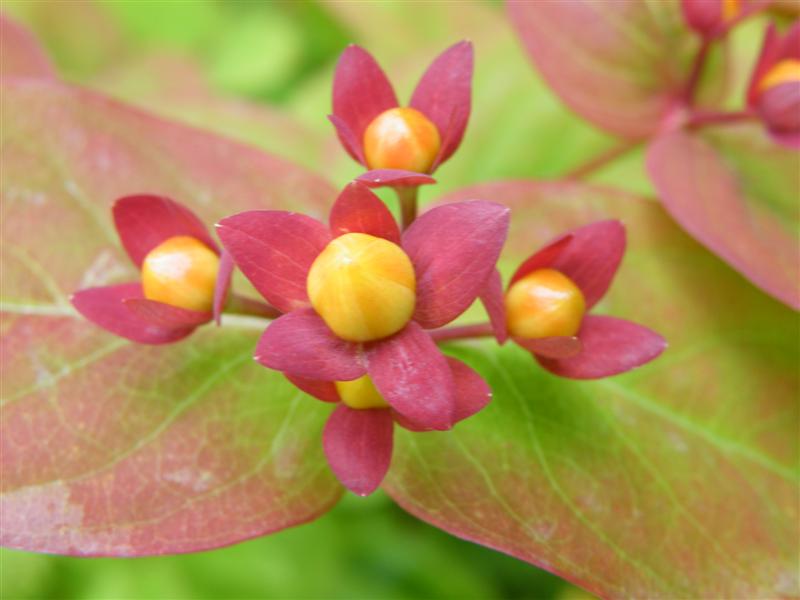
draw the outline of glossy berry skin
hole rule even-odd
[[[335,382],[336,389],[342,402],[353,409],[362,410],[367,409],[388,408],[389,404],[385,401],[373,383],[369,375],[365,375],[357,379],[350,381],[341,381]]]
[[[143,260],[141,273],[142,287],[145,298],[185,309],[204,312],[212,310],[214,289],[219,268],[219,258],[217,254],[197,239],[189,236],[175,236],[166,240],[151,250]]]
[[[414,311],[416,299],[416,282],[414,268],[408,256],[399,246],[385,239],[361,233],[349,233],[333,239],[317,257],[309,270],[307,281],[307,292],[313,308],[337,336],[347,341],[366,342],[387,337],[401,330],[410,320]]]
[[[586,307],[584,296],[579,287],[570,279],[559,271],[552,269],[540,269],[530,273],[512,285],[506,294],[505,301],[508,331],[512,337],[531,339],[564,336],[572,336],[578,333]]]
[[[421,112],[412,108],[392,108],[378,115],[366,128],[363,141],[365,158],[369,169],[394,169],[424,173],[429,172],[439,151],[441,143],[439,132],[434,124]]]
[[[769,89],[785,83],[796,83],[800,82],[800,60],[790,59],[784,59],[772,66],[764,75],[759,82],[758,87],[759,92],[763,92]]]

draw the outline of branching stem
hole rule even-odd
[[[494,332],[490,323],[481,323],[470,325],[445,327],[431,331],[430,334],[434,341],[439,342],[455,340],[459,339],[485,337],[490,337],[494,336]]]
[[[636,148],[641,142],[637,140],[625,140],[589,160],[566,174],[565,178],[576,180],[586,178],[615,160]]]
[[[232,314],[262,317],[268,319],[275,319],[283,314],[278,309],[264,302],[243,297],[236,294],[231,294],[225,308],[225,313]]]

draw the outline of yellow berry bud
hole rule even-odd
[[[800,81],[800,60],[794,59],[786,59],[780,61],[771,67],[759,82],[758,89],[762,92],[784,83]]]
[[[738,17],[741,9],[740,0],[722,0],[722,18],[725,23],[729,22]]]
[[[219,266],[219,256],[204,244],[195,238],[187,236],[177,236],[168,239],[157,246],[148,253],[143,262],[141,272],[143,291],[146,298],[186,309],[205,312],[212,309],[215,284]]]
[[[370,169],[397,169],[425,173],[429,171],[439,151],[441,142],[438,129],[425,115],[413,108],[393,108],[382,113],[373,120],[366,129],[364,135],[364,151],[367,164]]]
[[[373,383],[369,375],[365,375],[357,379],[350,381],[339,381],[335,382],[336,389],[343,403],[354,409],[363,409],[388,408],[389,406],[383,398]]]
[[[511,336],[529,339],[558,336],[572,336],[578,332],[585,310],[585,300],[582,292],[573,281],[555,269],[540,269],[530,273],[512,285],[506,294],[505,301],[507,316],[507,326]]]
[[[384,338],[401,330],[411,318],[415,307],[416,280],[413,266],[409,258],[399,246],[385,239],[361,233],[348,233],[332,240],[315,260],[310,269],[307,281],[307,290],[312,306],[336,335],[345,340],[363,342]]]

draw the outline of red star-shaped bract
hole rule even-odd
[[[560,376],[576,379],[592,379],[605,377],[624,372],[653,360],[666,348],[666,342],[663,338],[646,327],[618,318],[586,314],[583,318],[581,327],[576,336],[553,337],[534,339],[514,338],[514,342],[530,351],[544,368]],[[554,269],[569,277],[580,289],[585,299],[587,311],[600,301],[608,289],[624,254],[626,242],[625,229],[619,221],[610,220],[596,222],[576,229],[558,238],[535,253],[521,264],[509,281],[509,287],[530,273],[540,269]],[[498,341],[502,343],[508,338],[500,278],[492,278],[483,296]]]
[[[425,329],[438,328],[452,321],[472,304],[492,273],[508,232],[509,210],[501,205],[478,200],[441,205],[423,214],[402,234],[385,204],[360,182],[348,184],[333,206],[327,226],[307,216],[283,211],[247,211],[222,220],[218,225],[219,237],[239,268],[271,305],[286,313],[270,324],[257,344],[256,359],[266,367],[283,372],[295,382],[312,381],[298,386],[321,399],[336,401],[331,382],[353,380],[367,374],[392,411],[361,410],[371,416],[350,415],[353,410],[340,406],[325,435],[330,462],[345,484],[358,493],[367,493],[377,486],[389,464],[385,449],[392,446],[387,420],[394,419],[409,428],[425,430],[446,430],[481,403],[472,398],[488,396],[488,389],[475,382],[477,375],[461,378],[452,371],[464,372],[467,366],[447,361]],[[339,339],[312,307],[306,290],[309,268],[331,240],[346,233],[363,233],[382,238],[401,246],[413,265],[416,278],[416,302],[412,319],[396,334],[376,341],[359,343]],[[350,428],[362,434],[350,436],[357,441],[370,432],[384,453],[381,461],[364,458],[361,452],[353,452],[353,463],[344,464],[344,454],[334,449],[342,447],[341,432]],[[353,482],[363,477],[372,487]]]
[[[384,111],[400,106],[395,93],[386,75],[372,56],[360,46],[351,45],[342,54],[336,68],[333,87],[333,114],[329,116],[345,149],[358,162],[367,167],[363,144],[364,132],[372,120]],[[424,114],[438,129],[441,140],[439,151],[430,169],[431,173],[454,153],[461,143],[471,110],[471,82],[473,70],[473,48],[470,42],[462,41],[449,48],[436,58],[424,74],[413,92],[409,105]],[[390,170],[382,170],[376,177],[384,181],[383,185],[415,185],[408,182],[386,182]],[[410,177],[413,173],[400,171]],[[368,174],[366,180],[374,179]]]
[[[750,107],[757,111],[765,123],[772,138],[779,143],[793,149],[800,149],[800,81],[796,80],[784,82],[764,90],[760,89],[763,78],[777,63],[786,60],[800,61],[800,21],[796,21],[784,36],[780,35],[773,24],[769,25],[766,31],[761,52],[755,66],[747,91],[747,102]]]
[[[163,344],[177,341],[191,334],[196,327],[218,316],[228,288],[230,275],[230,259],[223,255],[216,285],[213,312],[202,312],[178,307],[145,298],[141,283],[135,282],[80,290],[72,296],[71,302],[83,316],[106,330],[135,342],[147,344]],[[177,236],[191,236],[219,255],[219,248],[200,219],[188,208],[168,198],[152,195],[132,195],[117,200],[113,207],[114,223],[123,246],[133,263],[141,269],[143,261],[151,250],[168,239]]]

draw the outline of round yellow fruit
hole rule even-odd
[[[511,336],[530,339],[559,336],[573,336],[579,331],[586,306],[583,294],[574,282],[556,269],[541,269],[530,273],[512,285],[506,294],[505,301],[507,317],[507,326]]]
[[[366,128],[363,141],[365,158],[370,169],[397,169],[425,173],[429,171],[439,151],[441,142],[438,129],[425,115],[413,108],[393,108],[380,114]]]

